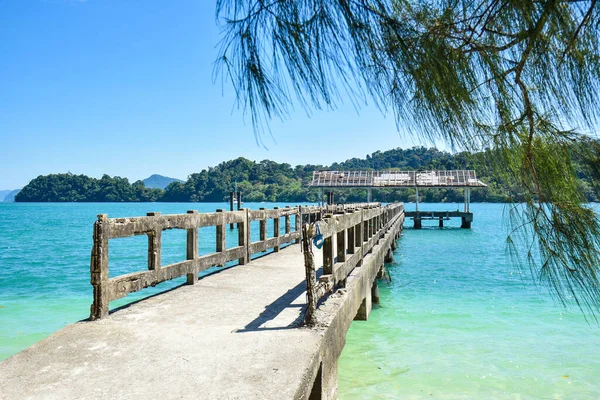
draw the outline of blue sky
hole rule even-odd
[[[287,121],[272,121],[271,130],[275,141],[265,138],[268,150],[256,144],[249,116],[235,106],[235,95],[229,82],[213,81],[213,64],[217,56],[220,33],[215,18],[215,1],[169,0],[0,0],[0,189],[20,188],[38,175],[69,172],[97,177],[105,174],[127,177],[132,181],[145,178],[154,173],[185,179],[189,174],[239,156],[258,161],[266,159],[293,164],[326,164],[397,147],[411,147],[419,142],[398,133],[392,115],[385,117],[373,106],[365,106],[358,113],[348,101],[334,111],[316,111],[309,117],[298,107]]]

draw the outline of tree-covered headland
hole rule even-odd
[[[328,166],[316,165],[300,165],[293,167],[288,164],[266,160],[255,162],[241,157],[190,175],[186,182],[172,182],[165,190],[147,188],[141,180],[130,184],[127,178],[104,176],[100,179],[91,178],[84,175],[64,174],[52,174],[35,178],[17,195],[17,201],[60,202],[220,202],[225,200],[236,185],[246,202],[317,202],[317,190],[308,188],[314,170],[322,169],[343,170],[437,170],[474,169],[489,187],[473,190],[471,199],[475,202],[499,202],[522,201],[525,195],[500,175],[494,175],[493,170],[484,162],[489,155],[464,153],[452,154],[432,148],[415,147],[408,149],[396,149],[376,152],[363,158],[354,158]],[[463,194],[461,189],[420,189],[420,200],[427,202],[463,202]],[[375,189],[374,200],[386,202],[415,200],[415,191],[411,189]],[[579,175],[579,185],[589,202],[599,200],[592,178],[581,168]],[[335,192],[337,202],[357,202],[366,200],[366,189],[337,190]]]

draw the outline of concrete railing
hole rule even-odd
[[[271,249],[278,253],[280,246],[300,240],[300,221],[315,221],[328,212],[340,211],[352,207],[375,207],[377,203],[338,206],[316,207],[293,207],[253,210],[245,209],[227,212],[202,213],[192,210],[186,214],[166,215],[151,213],[144,217],[122,218],[110,218],[105,214],[98,215],[98,220],[94,223],[93,246],[91,260],[91,283],[93,287],[93,303],[91,307],[90,320],[100,319],[108,315],[110,302],[145,288],[186,275],[188,284],[196,284],[199,272],[215,266],[222,266],[231,261],[238,260],[239,265],[248,263],[253,255]],[[109,278],[109,240],[134,236],[146,235],[148,239],[148,266],[146,270]],[[187,230],[186,260],[168,265],[162,266],[162,231],[171,229]],[[198,229],[205,227],[216,227],[216,245],[215,252],[200,256],[198,250]],[[228,224],[237,224],[238,240],[237,246],[228,249],[226,243],[226,229]],[[251,221],[259,221],[259,241],[251,242]],[[272,236],[267,234],[268,219],[273,219],[273,229]],[[280,234],[282,218],[285,227],[283,236]],[[291,216],[295,216],[294,227],[292,231]]]
[[[363,208],[354,208],[350,207],[325,215],[321,221],[316,222],[320,233],[324,237],[323,252],[323,274],[314,288],[314,292],[309,294],[309,306],[309,311],[307,317],[310,321],[311,314],[320,298],[340,283],[342,284],[355,267],[360,266],[364,258],[387,232],[393,227],[398,230],[402,223],[404,215],[404,203],[391,204],[383,207],[369,203]],[[316,266],[312,265],[307,271],[307,282],[312,281],[315,273]],[[317,233],[312,229],[309,240]]]

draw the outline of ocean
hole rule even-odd
[[[587,320],[577,308],[565,308],[553,301],[545,287],[535,284],[528,269],[512,264],[505,245],[506,231],[502,204],[471,204],[475,219],[470,230],[459,229],[459,220],[448,221],[443,229],[425,226],[423,230],[413,230],[408,219],[392,264],[386,265],[393,280],[380,282],[381,305],[375,307],[368,320],[352,323],[339,364],[339,394],[342,399],[599,399],[600,394],[600,326],[592,319]],[[142,216],[147,212],[184,213],[190,208],[205,212],[228,207],[225,203],[91,203],[84,204],[0,203],[0,360],[11,356],[68,324],[88,317],[92,296],[89,274],[92,228],[97,214],[104,213],[111,217]],[[112,240],[110,245],[111,275],[145,269],[147,240],[143,237]],[[185,259],[185,231],[168,231],[164,234],[163,264]],[[110,303],[112,308],[181,284],[184,277]],[[214,251],[214,228],[202,228],[200,232],[201,254]],[[457,204],[420,204],[421,209],[457,209]],[[250,208],[286,206],[280,203],[243,204]]]

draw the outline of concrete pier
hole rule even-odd
[[[87,320],[70,325],[24,351],[0,363],[0,399],[198,399],[337,399],[337,361],[345,344],[346,331],[354,319],[367,319],[374,299],[378,294],[375,281],[388,251],[399,236],[404,217],[401,212],[364,242],[360,232],[352,230],[352,235],[359,235],[361,245],[370,248],[353,247],[351,260],[361,254],[360,265],[344,274],[343,287],[335,287],[316,309],[316,325],[310,328],[303,325],[306,297],[304,257],[298,244],[290,244],[277,252],[251,260],[244,258],[244,263],[167,292],[143,300],[116,311],[104,312],[94,321]],[[340,280],[343,266],[338,253],[332,270]],[[181,274],[189,274],[202,265],[190,263],[190,269],[181,269]],[[247,249],[258,245],[240,237]],[[232,221],[218,215],[220,227]],[[283,239],[267,239],[273,246],[281,244]],[[324,260],[322,252],[315,250],[315,260]],[[166,224],[166,217],[152,216],[159,223]],[[231,258],[245,254],[236,249]],[[331,249],[338,249],[336,234]],[[150,219],[132,221],[139,226]],[[360,241],[352,237],[348,242],[355,243]],[[297,238],[290,233],[289,242]],[[162,271],[158,263],[155,271]]]

